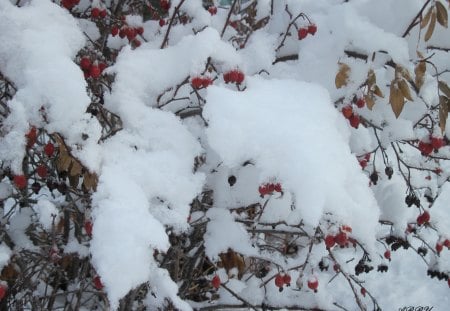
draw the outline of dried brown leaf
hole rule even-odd
[[[439,23],[441,25],[446,28],[448,28],[448,14],[447,10],[443,4],[439,1],[436,1],[435,6],[436,6],[437,16],[437,20]]]
[[[431,37],[434,31],[436,23],[437,18],[436,14],[437,13],[433,11],[431,16],[431,20],[427,29],[424,39],[426,41],[428,41]]]
[[[371,69],[368,71],[367,84],[370,90],[372,87],[372,86],[376,84],[376,76],[373,70]]]
[[[414,99],[412,99],[409,87],[405,79],[403,79],[398,82],[398,86],[401,91],[403,95],[407,100],[411,101]]]
[[[398,85],[397,81],[393,80],[390,87],[390,91],[389,102],[391,103],[391,107],[397,119],[399,117],[403,109],[404,105],[404,96]]]
[[[335,78],[335,84],[338,89],[346,85],[347,85],[349,76],[350,68],[347,64],[341,63],[339,65],[339,70]]]
[[[73,159],[68,152],[60,152],[58,157],[56,161],[56,165],[59,172],[66,171],[68,170],[73,160]]]
[[[79,183],[80,175],[69,175],[69,183],[72,188],[77,188]]]
[[[91,173],[87,172],[83,175],[83,187],[88,191],[92,190],[96,190],[98,179],[97,175],[95,173]]]
[[[443,81],[439,81],[438,84],[439,90],[445,94],[449,99],[450,97],[450,89],[448,85],[444,82]]]
[[[369,94],[371,95],[365,95],[364,97],[366,104],[367,108],[370,110],[372,110],[373,106],[375,105],[375,101],[373,95]]]
[[[420,28],[422,29],[426,27],[430,20],[431,15],[432,11],[432,7],[430,7],[425,15],[422,19],[420,24]]]
[[[379,97],[384,98],[384,95],[381,90],[378,86],[379,85],[375,85],[374,87],[373,94],[374,94]]]
[[[424,81],[424,77],[426,70],[426,63],[423,61],[421,61],[416,65],[415,70],[415,84],[418,90],[419,89],[423,86]]]
[[[221,263],[222,267],[227,271],[228,275],[232,269],[237,268],[238,272],[238,278],[240,279],[242,276],[245,270],[245,263],[244,259],[240,254],[233,251],[233,250],[230,249],[225,253],[218,254],[221,259]]]
[[[447,120],[448,116],[450,100],[446,97],[444,96],[440,96],[439,99],[440,106],[439,107],[439,125],[442,132],[446,131],[445,130]]]
[[[81,174],[83,166],[82,168],[82,166],[78,161],[74,160],[70,169],[69,175],[72,176],[79,176]]]

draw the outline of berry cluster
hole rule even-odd
[[[354,246],[356,242],[357,241],[347,235],[352,232],[352,228],[350,226],[344,225],[340,228],[339,233],[335,234],[337,235],[328,234],[324,239],[326,248],[330,249],[336,245],[336,244],[340,246],[342,248],[347,247],[350,245],[350,241]]]
[[[99,78],[102,73],[107,66],[104,62],[99,62],[96,60],[92,62],[90,58],[86,56],[81,58],[80,63],[80,68],[83,70],[85,78],[89,78],[90,77],[94,79],[95,79]]]
[[[275,277],[275,284],[279,289],[280,292],[282,292],[285,284],[288,288],[289,287],[291,282],[291,278],[289,274],[282,274],[278,273]]]
[[[107,16],[107,12],[106,9],[97,7],[93,7],[91,10],[91,18],[95,19],[104,18]]]
[[[226,84],[227,83],[233,83],[240,84],[244,81],[245,77],[243,72],[239,70],[235,69],[227,72],[223,74],[223,78]]]
[[[305,38],[310,34],[314,36],[317,31],[317,26],[314,24],[310,24],[310,25],[298,29],[298,39],[301,40]]]
[[[347,120],[349,120],[349,122],[352,127],[357,129],[358,128],[360,123],[360,119],[359,115],[354,112],[352,107],[351,105],[347,105],[342,108],[342,113]]]
[[[115,25],[111,28],[111,35],[114,37],[118,35],[122,39],[126,37],[131,44],[135,47],[139,47],[141,45],[141,41],[136,38],[138,35],[142,35],[144,32],[144,28],[140,26],[138,27],[132,27],[125,24],[126,25],[122,25],[119,29],[119,26]]]
[[[191,86],[195,89],[205,88],[213,84],[213,82],[211,78],[207,77],[195,77],[191,79]]]
[[[373,270],[373,267],[367,264],[365,258],[361,258],[358,263],[355,267],[355,273],[357,276],[362,273],[368,273]],[[386,267],[387,269],[387,266]]]
[[[259,186],[258,190],[261,196],[262,197],[263,197],[268,194],[273,194],[273,192],[277,192],[282,193],[282,187],[280,183],[267,183],[260,186]]]
[[[61,3],[62,6],[67,9],[70,10],[75,6],[79,4],[80,0],[62,0]]]
[[[424,224],[425,224],[429,223],[430,219],[430,215],[429,212],[425,211],[417,217],[417,224],[420,226]]]
[[[434,149],[437,153],[437,151],[444,146],[445,146],[445,142],[443,137],[441,136],[435,136],[431,135],[428,140],[423,140],[419,141],[418,148],[421,151],[422,155],[426,155],[426,156],[430,155],[433,151]]]
[[[216,15],[217,13],[217,7],[213,6],[211,6],[208,8],[208,12],[212,15]]]

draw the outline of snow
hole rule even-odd
[[[12,252],[10,249],[10,248],[3,244],[0,244],[0,269],[2,269],[7,265],[10,260],[12,253]]]
[[[256,255],[258,253],[251,244],[250,240],[244,227],[233,221],[233,219],[228,211],[223,208],[213,208],[208,211],[206,215],[210,220],[207,226],[207,232],[204,237],[205,241],[206,255],[211,259],[215,261],[217,260],[220,253],[226,253],[228,249],[232,249],[237,252],[252,255],[252,254]]]
[[[125,18],[130,26],[143,26],[145,42],[138,48],[131,47],[127,40],[108,36],[105,49],[118,56],[106,71],[105,86],[98,83],[103,107],[118,115],[122,122],[122,129],[107,139],[101,141],[102,125],[86,109],[97,96],[92,94],[93,81],[85,79],[77,63],[81,54],[95,53],[89,40],[99,40],[104,27],[112,21],[93,21],[82,16],[93,4],[108,7],[112,2],[81,1],[75,15],[48,0],[30,1],[18,8],[9,0],[0,0],[0,72],[18,88],[14,97],[6,102],[10,113],[1,119],[0,159],[2,167],[11,167],[12,175],[22,173],[26,151],[26,134],[31,126],[62,135],[74,156],[100,178],[84,217],[93,221],[93,239],[77,240],[71,231],[69,242],[61,246],[65,253],[75,253],[89,259],[101,279],[112,310],[117,309],[120,300],[131,290],[147,282],[150,288],[144,302],[150,310],[163,309],[169,300],[176,309],[185,310],[217,303],[242,303],[223,286],[217,290],[217,300],[203,303],[183,300],[178,294],[179,285],[160,264],[154,254],[166,256],[171,246],[169,235],[190,235],[193,223],[207,222],[202,242],[207,256],[225,286],[254,305],[268,304],[280,308],[300,303],[307,308],[336,309],[335,301],[351,311],[357,307],[349,295],[348,283],[343,274],[334,277],[331,258],[329,271],[318,271],[317,264],[330,254],[321,241],[322,234],[337,234],[344,224],[352,227],[351,237],[361,243],[375,268],[379,263],[388,263],[389,271],[383,275],[374,271],[355,278],[376,297],[384,310],[412,305],[429,305],[442,310],[448,306],[448,284],[425,276],[427,266],[450,272],[450,254],[446,248],[438,257],[431,249],[422,261],[412,249],[393,252],[390,263],[382,255],[386,247],[380,240],[389,235],[407,239],[415,249],[425,244],[418,237],[431,245],[450,237],[448,205],[450,190],[447,184],[449,165],[436,157],[449,157],[450,146],[432,153],[433,160],[422,157],[416,148],[400,141],[429,140],[429,131],[440,132],[436,124],[427,124],[418,130],[417,123],[439,100],[433,66],[428,64],[423,88],[407,102],[399,119],[395,118],[389,103],[389,86],[394,74],[390,61],[403,66],[413,75],[418,49],[439,68],[446,68],[448,53],[426,49],[426,45],[442,45],[450,31],[438,25],[430,41],[423,43],[417,26],[403,39],[402,34],[425,2],[418,0],[343,1],[339,0],[273,1],[274,14],[267,25],[253,32],[242,48],[237,46],[243,34],[229,26],[221,35],[228,12],[224,4],[213,17],[204,9],[201,0],[190,0],[183,3],[180,13],[189,15],[188,23],[172,25],[166,48],[160,49],[169,26],[159,27],[158,21],[146,20],[132,10]],[[4,244],[0,244],[0,269],[16,254],[23,250],[42,251],[26,233],[37,222],[47,231],[51,231],[65,205],[64,196],[45,191],[37,195],[19,192],[5,177],[0,183],[0,196],[3,216],[2,227],[14,243],[12,250]],[[384,97],[378,97],[372,110],[354,107],[354,111],[374,127],[351,128],[339,110],[365,91],[368,70],[373,70]],[[244,277],[237,278],[219,266],[220,255],[230,249],[241,254],[247,262],[262,260],[269,266],[267,275],[258,279],[247,270]],[[353,274],[355,265],[363,255],[360,246],[330,249],[345,273]],[[289,22],[286,4],[293,16],[303,11],[318,28],[317,34],[297,41],[296,28],[309,25],[309,19],[300,17],[282,46],[281,41]],[[440,194],[433,204],[421,198],[421,208],[406,208],[405,199],[411,185],[421,197],[424,193]],[[205,191],[212,191],[212,207],[191,214],[191,202]],[[413,223],[425,209],[431,213],[431,226],[422,226],[413,234],[405,234],[407,223]],[[222,73],[238,68],[246,75],[242,86],[223,82]],[[336,90],[335,77],[341,62],[351,67],[347,85]],[[293,284],[280,292],[272,279],[279,272],[291,274]],[[189,80],[200,75],[215,79],[207,89],[193,90]],[[256,20],[271,13],[271,0],[256,1]],[[202,110],[201,117],[181,119],[173,112],[188,107]],[[280,183],[284,191],[261,195],[257,187],[269,183]],[[279,251],[289,241],[300,247],[292,255]],[[313,276],[319,280],[319,291],[315,295],[306,285]],[[253,219],[238,210],[252,205],[259,213]],[[362,171],[358,160],[372,151],[371,160]],[[380,174],[376,185],[366,177],[375,170]],[[194,159],[204,155],[206,163],[197,170]],[[298,60],[273,63],[277,58],[290,55]],[[394,174],[390,179],[383,172],[386,165],[393,166]],[[428,171],[440,166],[444,171],[440,176]],[[362,55],[356,58],[345,54],[347,49]],[[170,16],[180,1],[171,1]],[[289,233],[265,233],[270,228]],[[83,210],[85,202],[77,202],[74,207]],[[379,224],[379,220],[391,222],[393,227]],[[443,74],[438,78],[449,83],[448,75]],[[42,161],[37,154],[32,154],[33,161]],[[42,294],[48,284],[39,284]],[[232,175],[237,180],[232,184],[228,181]],[[19,202],[26,194],[28,203]],[[362,299],[370,306],[370,297]],[[181,100],[169,102],[174,96]]]
[[[376,221],[370,222],[366,219],[378,219],[378,209],[366,181],[348,147],[349,132],[342,126],[342,119],[332,107],[326,90],[316,85],[288,80],[264,80],[260,78],[247,78],[247,88],[245,92],[238,92],[219,87],[209,87],[204,115],[209,125],[206,131],[209,143],[228,167],[236,167],[248,160],[252,160],[260,171],[260,184],[273,177],[280,181],[286,192],[291,192],[295,200],[295,209],[284,219],[291,224],[299,223],[302,219],[308,224],[313,226],[317,225],[324,212],[332,212],[354,228],[356,234],[365,242],[372,243]]]
[[[59,219],[59,212],[55,205],[51,202],[48,200],[44,199],[40,199],[35,206],[35,209],[38,215],[39,222],[40,222],[45,230],[49,230],[53,227],[51,226],[57,224]]]
[[[10,163],[14,172],[20,172],[25,143],[24,134],[28,132],[29,124],[43,125],[42,119],[39,113],[39,108],[44,107],[49,121],[46,129],[50,132],[59,132],[65,136],[69,145],[76,144],[82,145],[87,144],[92,148],[97,148],[96,143],[100,136],[100,127],[97,122],[90,118],[85,112],[90,100],[86,92],[86,85],[81,70],[72,60],[79,49],[83,47],[85,40],[74,19],[68,12],[48,1],[34,1],[20,9],[12,5],[9,1],[0,0],[0,26],[3,30],[0,35],[0,41],[9,43],[0,45],[0,70],[10,78],[16,84],[19,89],[11,103],[11,112],[4,122],[4,127],[10,129],[0,142],[1,158]],[[98,162],[94,159],[81,151],[76,151],[76,155],[92,170],[98,169]],[[82,139],[80,133],[86,133],[90,136],[85,143]]]

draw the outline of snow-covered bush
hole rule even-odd
[[[2,217],[0,228],[0,307],[4,310],[225,310],[236,309],[263,310],[388,310],[410,305],[447,306],[450,268],[450,214],[447,203],[450,198],[450,125],[446,124],[450,102],[448,0],[251,0],[247,1],[189,0],[0,0],[0,197]]]

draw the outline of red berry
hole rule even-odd
[[[333,235],[327,235],[325,238],[325,242],[326,248],[331,249],[335,244],[336,243],[335,238]]]
[[[342,113],[346,119],[348,119],[353,115],[353,111],[352,106],[348,105],[342,108]]]
[[[46,178],[48,173],[47,167],[44,165],[39,165],[36,169],[36,173],[37,173],[39,177],[44,178]]]
[[[229,72],[230,76],[230,81],[234,83],[237,82],[238,78],[239,75],[237,70],[233,70]]]
[[[212,6],[208,8],[209,13],[212,15],[218,14],[217,13],[217,7],[213,6]]]
[[[366,104],[364,98],[359,98],[356,102],[356,106],[359,108],[363,108],[365,105]]]
[[[429,212],[426,211],[422,214],[424,222],[427,223],[430,221],[430,216]]]
[[[276,183],[274,186],[274,190],[277,192],[282,192],[282,187],[280,183]]]
[[[423,155],[430,155],[432,153],[433,149],[433,148],[432,144],[426,143],[422,141],[420,141],[418,147],[422,154]]]
[[[450,288],[450,278],[448,278],[447,283],[448,281],[448,285]]]
[[[314,290],[314,292],[317,292],[317,290],[319,283],[317,277],[313,276],[311,276],[308,280],[307,284],[310,289]]]
[[[94,18],[98,18],[100,15],[100,9],[96,7],[95,7],[91,9],[91,17]]]
[[[283,277],[283,280],[284,284],[288,285],[289,286],[290,286],[291,280],[291,276],[289,274],[285,274]]]
[[[353,128],[357,129],[358,128],[360,123],[360,119],[358,115],[353,114],[349,119],[350,124]]]
[[[54,143],[48,142],[44,147],[44,153],[49,157],[50,157],[54,154],[55,148],[53,144]]]
[[[277,274],[275,278],[275,284],[277,287],[282,288],[284,284],[284,278],[281,274]]]
[[[168,0],[161,0],[160,2],[160,6],[163,11],[165,11],[169,10],[170,6],[170,4]]]
[[[315,34],[317,31],[317,26],[314,24],[312,24],[308,26],[307,31],[309,34],[314,35],[315,35]]]
[[[263,185],[259,186],[258,190],[260,194],[262,197],[267,194],[269,193],[268,190],[267,186],[266,185]]]
[[[436,249],[437,254],[440,254],[443,249],[443,244],[442,244],[438,242],[435,247]]]
[[[224,82],[227,83],[231,82],[230,75],[230,73],[228,72],[226,73],[224,73],[223,76]]]
[[[161,18],[159,21],[159,26],[162,27],[165,25],[165,20]]]
[[[113,37],[117,35],[118,35],[119,31],[119,28],[117,26],[113,26],[111,29],[111,34]]]
[[[362,296],[365,297],[366,295],[366,290],[363,286],[360,290]]]
[[[215,275],[212,280],[211,282],[213,287],[216,289],[218,289],[220,287],[221,283],[220,277],[217,275]]]
[[[101,280],[100,276],[96,275],[93,279],[94,287],[98,290],[102,290],[104,286],[101,281]]]
[[[195,77],[191,80],[191,84],[194,89],[198,89],[202,87],[203,83],[203,79],[200,77]]]
[[[348,238],[346,233],[344,232],[339,232],[335,237],[335,242],[340,246],[345,246],[347,242]]]
[[[430,214],[426,211],[425,212],[417,217],[417,223],[418,225],[422,225],[429,222],[430,218]]]
[[[211,78],[203,78],[202,81],[202,87],[206,88],[207,87],[212,84],[212,82]]]
[[[32,127],[26,135],[25,135],[27,139],[27,146],[28,148],[32,147],[35,143],[37,139],[37,129],[34,127]]]
[[[366,160],[364,159],[362,160],[360,160],[359,163],[362,169],[364,169],[367,165],[368,164]]]
[[[338,264],[334,264],[333,266],[333,270],[337,273],[340,272],[340,265]]]
[[[351,226],[346,225],[342,225],[341,228],[341,230],[347,232],[351,233],[352,231],[352,230]]]
[[[91,221],[86,221],[84,224],[84,228],[86,232],[86,234],[90,237],[92,236],[93,224]]]
[[[241,84],[244,80],[245,76],[243,75],[245,74],[240,71],[237,71],[236,83],[239,84]]]
[[[21,190],[25,189],[27,185],[27,180],[25,176],[23,175],[16,175],[15,177],[14,175],[13,181],[16,187]]]
[[[391,260],[391,252],[388,250],[387,249],[384,253],[384,257],[389,260]]]
[[[91,59],[90,61],[89,57],[83,57],[80,61],[80,66],[82,70],[89,70],[89,69],[91,65]]]
[[[298,39],[301,40],[305,38],[306,36],[307,38],[307,36],[309,32],[308,33],[308,28],[300,28],[298,31]]]
[[[99,68],[102,73],[107,67],[106,63],[102,62],[101,61],[98,65]]]
[[[269,193],[273,193],[275,190],[275,185],[272,183],[268,183],[270,184],[266,184],[268,185],[266,186]]]
[[[101,71],[99,67],[100,66],[95,65],[92,65],[89,71],[90,76],[95,79],[97,78],[101,75]]]
[[[69,10],[73,8],[75,5],[72,0],[62,0],[61,3],[63,6],[64,7]]]
[[[0,283],[0,300],[1,300],[5,297],[7,290],[7,285],[2,283],[1,285]]]
[[[105,18],[107,16],[107,12],[106,9],[101,9],[103,10],[100,10],[99,14],[100,18]]]
[[[431,140],[431,144],[434,149],[440,149],[442,146],[443,148],[444,142],[443,138],[439,137],[432,137]]]
[[[119,37],[123,39],[124,38],[126,37],[127,33],[127,31],[128,27],[122,27],[119,32]]]
[[[366,161],[369,161],[371,156],[371,154],[369,153],[367,153],[364,158]]]
[[[132,45],[136,48],[140,46],[141,45],[141,41],[137,39],[135,39],[132,41]]]
[[[130,42],[135,38],[137,34],[134,28],[127,28],[126,34],[127,38]]]
[[[142,35],[144,32],[144,28],[142,27],[139,27],[135,28],[136,32],[138,35]]]
[[[450,248],[450,240],[448,239],[446,239],[443,244],[445,247]]]

